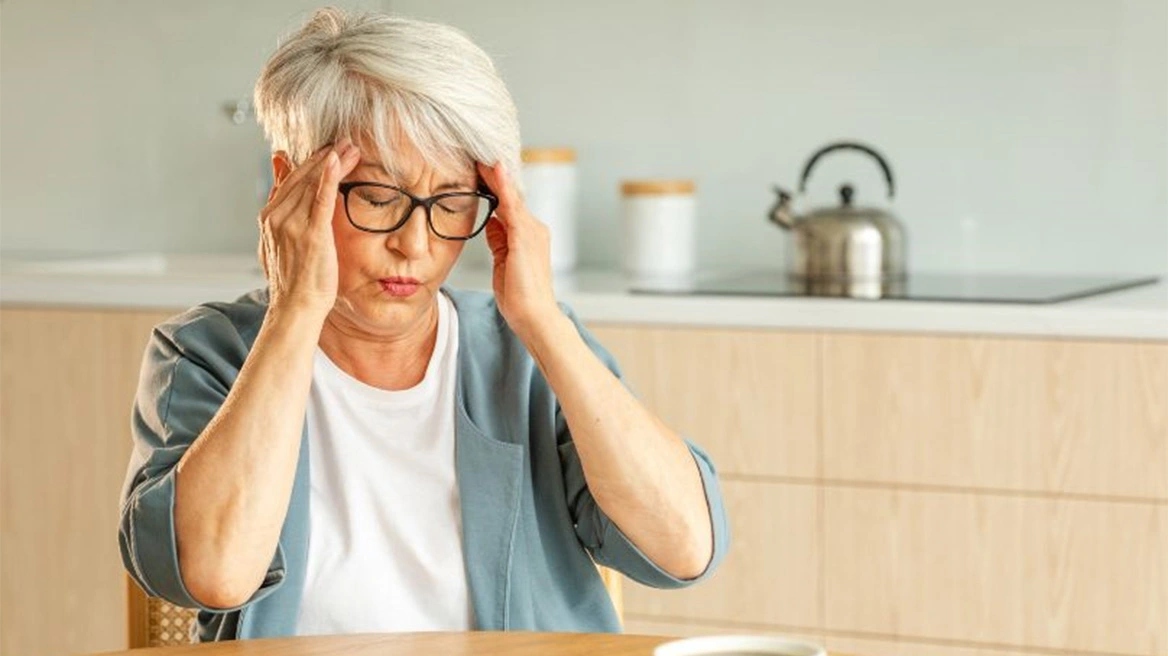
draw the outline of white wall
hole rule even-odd
[[[792,185],[808,153],[830,140],[856,137],[886,152],[900,180],[895,210],[909,226],[914,268],[1084,272],[1168,271],[1168,3],[1163,0],[880,0],[640,0],[632,1],[388,0],[395,12],[447,21],[466,30],[495,56],[518,102],[526,143],[571,144],[580,150],[583,262],[608,265],[617,261],[618,179],[631,176],[689,176],[698,180],[701,211],[701,262],[711,266],[777,264],[785,236],[764,221],[774,182]],[[222,101],[246,94],[277,36],[312,2],[150,2],[67,3],[6,0],[0,45],[2,67],[0,249],[252,250],[262,145],[258,129],[234,127],[219,110]],[[848,177],[859,186],[861,200],[878,201],[882,194],[876,169],[854,154],[824,162],[812,181],[815,202],[832,201],[836,182]]]

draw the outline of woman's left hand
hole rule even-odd
[[[513,183],[500,163],[490,167],[478,162],[479,174],[500,201],[494,216],[489,220],[485,229],[487,241],[493,256],[493,287],[499,308],[511,328],[526,343],[540,326],[549,324],[546,320],[561,313],[554,296],[550,258],[550,235],[547,226],[529,212]]]

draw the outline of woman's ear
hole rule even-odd
[[[272,160],[274,187],[278,187],[287,176],[295,168],[286,152],[282,150],[278,150],[272,154]]]

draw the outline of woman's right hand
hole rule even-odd
[[[267,203],[259,215],[260,240],[259,257],[269,284],[271,307],[291,307],[318,314],[323,321],[335,302],[339,278],[337,256],[332,230],[332,223],[340,180],[355,168],[360,158],[359,148],[347,138],[322,149],[285,176],[272,189]]]

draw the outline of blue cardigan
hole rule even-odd
[[[701,475],[713,527],[713,559],[706,571],[694,580],[679,580],[653,563],[600,511],[587,487],[572,437],[554,394],[518,337],[509,329],[490,294],[444,288],[460,315],[456,392],[455,461],[460,494],[466,573],[476,629],[619,632],[620,624],[593,561],[610,567],[641,583],[660,588],[680,587],[708,577],[727,552],[730,533],[713,463],[699,447],[688,444]],[[132,418],[134,448],[123,488],[119,540],[123,564],[143,590],[180,606],[199,609],[197,633],[201,641],[294,635],[306,570],[309,530],[309,462],[306,431],[303,435],[290,503],[274,556],[260,588],[241,607],[211,610],[193,599],[180,577],[174,524],[175,472],[177,462],[219,409],[251,349],[268,307],[267,289],[257,289],[232,302],[202,304],[156,327],[146,350]],[[565,307],[589,346],[619,378],[617,363]]]

